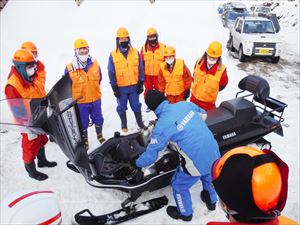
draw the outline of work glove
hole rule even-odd
[[[190,89],[186,89],[188,90],[185,90],[184,97],[185,100],[189,98],[190,94]]]
[[[139,81],[137,85],[137,90],[135,91],[139,94],[141,94],[144,90],[143,86],[143,82]]]
[[[120,92],[118,86],[114,85],[116,86],[112,86],[112,87],[114,94],[115,97],[118,98],[120,97]]]

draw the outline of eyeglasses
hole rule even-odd
[[[25,69],[29,69],[33,68],[36,69],[36,64],[34,63],[30,64],[27,64],[25,67]]]
[[[157,36],[155,35],[151,35],[153,36],[148,36],[148,40],[156,40],[157,38]]]

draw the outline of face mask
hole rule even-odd
[[[212,60],[209,58],[207,58],[207,63],[211,65],[215,65],[213,64],[217,63],[218,59],[214,59]]]
[[[149,40],[149,44],[152,46],[155,46],[157,43],[157,39],[152,39],[154,40]]]
[[[33,68],[26,69],[26,72],[29,77],[32,77],[35,73],[36,72],[35,67],[31,67]]]
[[[79,60],[84,63],[86,62],[89,56],[90,55],[86,54],[84,55],[78,55]]]
[[[174,57],[169,57],[171,58],[168,58],[165,60],[167,64],[171,65],[171,63],[172,65],[175,59]]]
[[[127,49],[129,44],[129,41],[122,41],[124,42],[120,42],[121,47],[125,49]]]

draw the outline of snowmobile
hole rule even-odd
[[[140,154],[144,152],[151,135],[151,125],[147,131],[141,131],[124,136],[117,132],[108,140],[88,154],[83,145],[79,111],[76,100],[72,99],[71,82],[67,76],[63,76],[54,86],[46,97],[42,99],[19,99],[1,100],[1,129],[13,129],[24,132],[46,133],[52,137],[70,161],[67,165],[70,169],[80,172],[84,177],[87,183],[98,188],[109,188],[118,189],[129,193],[129,198],[122,203],[123,208],[135,201],[144,191],[153,191],[169,185],[174,172],[179,163],[178,146],[173,143],[169,143],[165,150],[161,154],[155,163],[142,171],[135,167],[135,161]],[[273,132],[283,137],[282,123],[284,110],[288,105],[269,96],[270,90],[268,82],[262,77],[250,75],[242,79],[237,86],[241,89],[234,98],[223,102],[215,109],[208,111],[206,122],[218,143],[221,154],[232,148],[257,142],[272,145],[262,137]]]

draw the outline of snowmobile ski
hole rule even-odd
[[[76,222],[80,225],[95,225],[116,224],[130,220],[155,211],[163,207],[168,204],[168,200],[166,196],[164,196],[157,198],[153,199],[140,203],[125,207],[125,208],[117,210],[113,212],[106,214],[98,216],[93,215],[88,209],[85,209],[77,213],[74,217]],[[88,215],[82,215],[84,214],[90,214]]]

